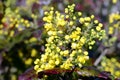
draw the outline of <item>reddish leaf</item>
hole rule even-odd
[[[37,74],[36,76],[35,71],[32,66],[31,68],[30,68],[22,74],[20,75],[18,80],[30,80],[34,78],[37,78]]]

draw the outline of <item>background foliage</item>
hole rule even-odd
[[[20,80],[24,79],[26,80],[31,78],[43,78],[47,79],[47,76],[51,75],[48,79],[53,78],[58,79],[57,75],[60,78],[68,79],[72,75],[72,79],[77,79],[81,78],[87,80],[91,78],[92,80],[98,78],[111,79],[111,80],[115,78],[120,78],[120,66],[119,68],[120,60],[120,35],[119,37],[120,31],[120,1],[118,0],[0,0],[0,80],[15,80],[19,79]],[[75,5],[75,12],[82,12],[83,15],[86,16],[94,15],[96,20],[97,20],[103,24],[103,28],[106,32],[106,36],[101,41],[95,40],[95,43],[91,50],[87,49],[90,58],[87,63],[87,65],[85,65],[81,68],[77,69],[73,71],[74,74],[72,74],[71,75],[72,71],[61,70],[59,69],[54,69],[50,71],[43,71],[41,76],[41,72],[37,75],[36,76],[34,69],[33,71],[34,62],[36,58],[40,58],[40,55],[44,53],[45,48],[46,40],[47,35],[46,34],[43,26],[45,22],[43,20],[44,12],[50,10],[50,7],[54,7],[54,9],[60,11],[60,13],[64,13],[64,9],[69,5],[74,3]],[[115,64],[113,65],[111,67],[111,64]]]

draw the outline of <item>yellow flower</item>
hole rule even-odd
[[[68,56],[69,52],[70,51],[66,50],[64,52],[64,56]]]
[[[49,43],[50,43],[54,40],[54,36],[52,36],[48,38],[47,41]]]
[[[70,36],[69,35],[65,35],[65,39],[68,40],[70,39]]]
[[[73,21],[70,21],[69,25],[72,26],[74,24]]]
[[[59,52],[60,52],[60,48],[58,47],[56,47],[56,51]]]
[[[71,47],[72,49],[76,49],[77,48],[77,44],[76,43],[72,43]]]
[[[31,57],[35,57],[37,54],[37,53],[36,49],[32,49],[31,53]]]
[[[84,64],[85,63],[85,59],[83,57],[79,56],[78,59],[79,62]]]
[[[118,71],[116,71],[115,74],[116,77],[120,77],[120,72]]]
[[[101,62],[101,64],[104,68],[106,65],[106,63],[105,62]]]
[[[34,64],[38,64],[40,60],[38,59],[37,58],[34,62]]]
[[[2,27],[4,26],[0,24],[0,29],[4,28]]]
[[[65,12],[67,15],[68,11],[68,8],[65,8]]]
[[[34,70],[38,70],[39,69],[39,65],[35,65],[34,68]]]
[[[84,18],[80,18],[79,21],[80,23],[84,23]]]
[[[49,64],[47,67],[47,64],[45,69],[47,70],[48,69],[52,69],[56,66]]]
[[[97,26],[96,29],[98,31],[102,30],[101,29],[101,27]]]
[[[81,32],[81,28],[77,27],[76,26],[76,30],[80,32],[79,33]]]
[[[94,17],[94,15],[91,15],[91,19],[95,18]]]
[[[60,45],[58,46],[62,46],[63,44],[63,42],[61,40],[58,44]]]
[[[31,42],[36,42],[37,40],[37,38],[33,37],[29,39],[29,42],[33,43]]]
[[[85,37],[81,37],[81,39],[80,40],[82,44],[84,44],[86,40],[86,38]]]
[[[48,13],[49,12],[45,11],[44,14],[47,15]]]
[[[47,31],[48,35],[52,35],[53,33],[53,31],[48,31],[48,33]]]
[[[44,27],[48,32],[48,30],[52,30],[53,28],[53,24],[51,23],[46,23],[44,26]]]
[[[30,27],[30,23],[28,23],[27,22],[26,27]]]
[[[41,54],[41,59],[47,59],[48,56],[43,54],[42,56]]]
[[[88,52],[86,51],[84,51],[84,55],[88,55]]]
[[[22,59],[23,55],[22,51],[20,51],[19,49],[18,53],[19,57],[21,57]]]
[[[83,57],[85,58],[83,59],[88,60],[89,58],[89,56],[87,55]]]
[[[64,32],[60,30],[57,32],[61,34]]]
[[[73,16],[73,20],[76,20],[76,16]]]
[[[101,23],[99,23],[98,26],[101,27],[104,25]]]
[[[91,21],[91,18],[90,17],[85,17],[85,21],[89,21],[87,22]]]
[[[94,20],[94,23],[97,24],[98,24],[98,20]]]
[[[64,67],[64,65],[60,65],[60,68],[63,69]]]
[[[54,62],[56,63],[55,64],[57,65],[61,62],[58,60]]]
[[[25,64],[28,65],[32,64],[32,59],[30,58],[26,60],[25,59]]]
[[[114,30],[113,27],[109,27],[109,31],[108,32],[109,34],[113,34]]]
[[[53,17],[52,15],[47,16],[49,17],[45,17],[44,16],[43,21],[45,21],[50,23],[52,21]]]
[[[45,64],[43,64],[39,67],[42,69],[46,68],[45,67]]]
[[[55,64],[55,61],[53,60],[49,60],[49,64],[52,64],[50,65]]]
[[[60,54],[61,56],[65,54],[64,53],[63,51],[60,51]]]
[[[23,17],[21,20],[20,18],[20,22],[23,23],[24,21]]]
[[[73,50],[71,54],[70,53],[70,57],[76,56],[75,55],[76,53],[77,52]]]
[[[64,16],[67,18],[69,18],[69,15]]]
[[[24,23],[27,24],[30,22],[28,20],[24,20]]]
[[[7,19],[6,18],[2,18],[2,21],[3,23],[7,21]]]
[[[80,31],[76,31],[72,32],[72,34],[70,35],[70,39],[71,37],[73,41],[78,40],[80,36],[79,37]]]
[[[117,0],[112,0],[112,3],[115,3],[113,4],[117,3]]]
[[[80,62],[78,65],[81,69],[82,65]]]
[[[87,27],[90,25],[88,24],[90,23],[86,22],[83,24]]]
[[[0,30],[0,36],[3,32],[3,30]]]
[[[15,20],[12,18],[10,18],[10,21],[13,22]]]
[[[19,24],[15,24],[15,27],[18,28],[19,26]]]
[[[65,64],[64,67],[65,69],[69,69],[70,68],[68,64]]]
[[[64,19],[60,19],[60,18],[56,20],[57,22],[57,26],[63,26],[67,23],[66,22]]]
[[[77,15],[82,16],[82,13],[80,12],[77,13],[79,14]]]
[[[38,71],[35,73],[38,73],[44,70],[40,68],[39,67],[36,71]]]

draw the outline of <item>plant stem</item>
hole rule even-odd
[[[109,49],[105,49],[101,54],[96,60],[94,63],[94,66],[97,66],[101,60],[103,56],[105,56]]]

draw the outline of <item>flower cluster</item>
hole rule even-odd
[[[118,13],[112,13],[109,17],[109,24],[110,22],[109,32],[107,33],[112,34],[116,33],[115,32],[115,29],[119,29],[120,21],[119,23],[120,18],[120,14]]]
[[[120,20],[119,22],[120,18],[120,14],[118,13],[113,13],[109,15],[109,23],[107,24],[109,24],[107,28],[109,28],[105,31],[107,32],[105,39],[107,41],[104,41],[104,45],[106,46],[110,46],[108,47],[112,46],[113,46],[113,45],[117,39],[117,35],[119,34],[120,26],[119,28],[120,24]],[[110,34],[111,37],[109,37]]]
[[[119,67],[120,63],[120,62],[116,61],[118,60],[114,58],[109,59],[105,57],[102,59],[101,66],[101,70],[107,71],[112,73],[111,74],[115,76],[116,77],[120,77],[120,65]],[[112,65],[113,64],[115,65]]]
[[[56,68],[67,69],[71,69],[75,66],[82,67],[82,66],[89,58],[87,50],[87,46],[88,47],[91,49],[92,49],[92,45],[96,44],[95,43],[95,39],[97,39],[101,40],[103,37],[105,33],[105,31],[101,29],[103,25],[96,20],[94,19],[94,15],[89,16],[91,17],[84,17],[86,16],[82,15],[82,12],[75,12],[74,8],[75,6],[75,4],[72,5],[67,7],[69,8],[65,8],[65,13],[61,13],[57,11],[54,11],[54,10],[53,6],[50,11],[44,13],[45,15],[45,17],[43,17],[44,22],[45,20],[44,28],[47,35],[46,41],[48,42],[45,45],[45,53],[41,55],[40,59],[36,59],[34,63],[35,63],[34,69],[35,69],[37,73],[41,71]]]
[[[21,9],[17,8],[14,10],[13,10],[10,8],[6,8],[4,17],[3,17],[1,22],[3,23],[1,24],[0,25],[0,35],[6,35],[4,36],[14,37],[12,36],[17,35],[15,34],[26,29],[33,26],[33,23],[28,20],[23,18],[20,14],[20,10]],[[34,14],[32,14],[31,17],[34,17]]]

